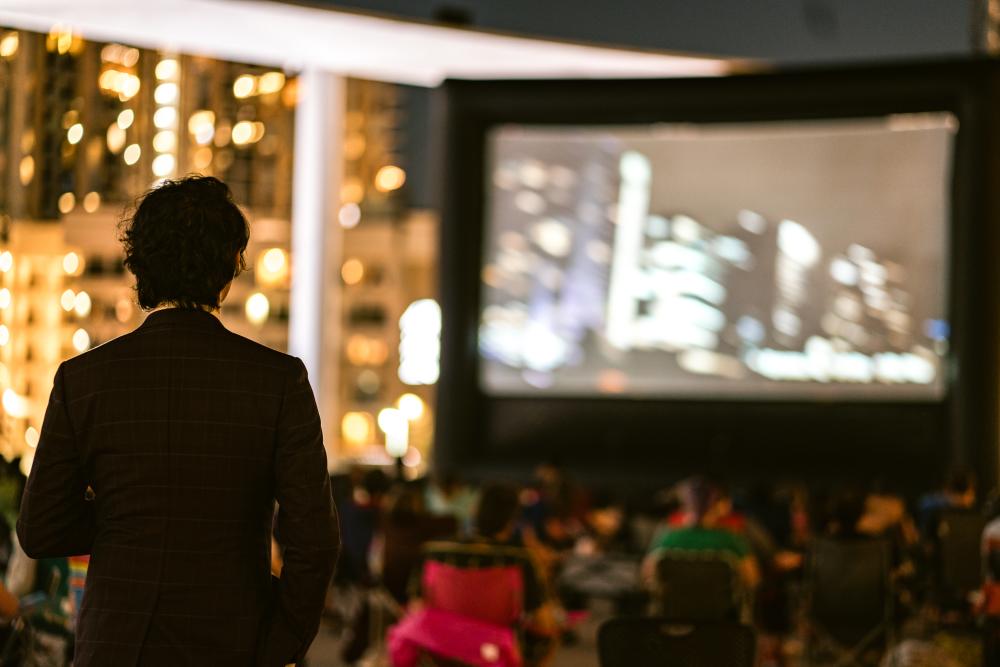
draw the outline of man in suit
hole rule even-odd
[[[214,178],[194,176],[167,182],[147,193],[121,227],[126,266],[135,276],[139,306],[151,312],[138,329],[63,363],[57,371],[16,529],[25,553],[36,558],[92,554],[77,630],[75,665],[81,667],[224,665],[279,667],[301,659],[315,635],[340,546],[338,521],[331,494],[318,412],[302,361],[229,332],[217,317],[233,278],[242,270],[250,229],[226,185]],[[272,581],[270,570],[272,522],[285,561],[280,579]]]

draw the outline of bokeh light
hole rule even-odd
[[[62,294],[60,298],[60,304],[63,309],[68,312],[73,310],[75,306],[75,292],[71,289],[66,289]]]
[[[358,258],[352,258],[345,261],[342,266],[341,273],[342,278],[345,284],[350,285],[355,285],[361,282],[364,276],[365,271],[363,263]]]
[[[253,324],[259,326],[263,324],[268,318],[270,310],[270,304],[268,298],[262,293],[256,292],[248,297],[245,306],[245,313],[248,320]]]
[[[398,408],[408,420],[413,421],[421,418],[425,411],[425,403],[420,397],[412,393],[405,393],[398,399],[397,404]]]
[[[364,412],[353,411],[345,413],[342,419],[341,428],[342,435],[346,441],[356,444],[367,444],[372,440],[374,433],[374,419],[370,413]]]
[[[75,252],[70,252],[63,256],[62,266],[65,273],[69,275],[79,275],[83,267],[83,262],[80,256]]]
[[[375,177],[375,188],[381,192],[389,192],[399,189],[405,183],[406,177],[405,171],[400,167],[393,165],[387,165],[379,169]]]
[[[133,109],[125,109],[118,114],[116,121],[116,123],[120,129],[125,130],[129,128],[133,124],[135,116]]]
[[[72,337],[72,344],[75,350],[82,353],[89,349],[91,342],[90,336],[86,330],[79,328],[74,333]]]
[[[74,299],[73,308],[77,315],[82,318],[90,314],[92,304],[91,299],[88,293],[83,290],[75,295]]]
[[[135,164],[139,159],[141,155],[141,147],[137,144],[130,144],[125,150],[123,156],[125,163],[130,166]]]
[[[343,205],[338,214],[338,220],[341,226],[346,229],[350,229],[355,227],[360,223],[361,217],[361,210],[358,204],[351,202]]]
[[[256,268],[256,277],[259,283],[263,285],[278,285],[283,283],[288,279],[289,273],[289,264],[286,252],[280,248],[269,248],[262,252],[258,257]]]
[[[233,93],[236,98],[243,99],[253,94],[257,86],[256,77],[248,74],[240,75],[234,82],[233,87]]]

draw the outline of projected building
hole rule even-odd
[[[487,252],[490,259],[483,272],[483,281],[495,289],[486,294],[480,340],[482,354],[523,371],[523,380],[543,387],[552,380],[548,375],[557,369],[581,364],[603,338],[615,221],[622,213],[616,202],[618,185],[617,146],[568,141],[563,144],[555,142],[538,150],[519,151],[516,144],[504,153],[491,177],[497,192],[492,205],[505,223]]]
[[[941,320],[942,286],[928,283],[939,275],[940,252],[901,242],[873,221],[899,214],[872,185],[858,182],[849,197],[831,188],[844,165],[823,162],[791,168],[789,158],[808,162],[809,148],[852,145],[853,150],[881,151],[922,149],[937,157],[953,126],[945,116],[908,134],[892,131],[880,120],[857,120],[822,127],[694,128],[629,129],[509,127],[493,130],[491,181],[479,340],[485,389],[498,392],[623,393],[741,393],[740,382],[778,393],[795,382],[819,385],[937,385],[947,328]],[[944,200],[936,165],[909,178],[936,186],[920,192],[931,212]],[[929,244],[941,231],[941,219],[930,213],[914,223],[927,230],[918,243]],[[564,167],[582,187],[560,188],[553,184]],[[791,178],[809,186],[794,191],[784,186]],[[604,173],[602,181],[586,181],[590,173]],[[760,182],[746,184],[750,167]],[[838,205],[821,203],[834,195]]]

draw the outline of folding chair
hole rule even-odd
[[[945,510],[940,513],[936,526],[936,556],[935,601],[942,609],[967,612],[969,608],[969,595],[980,588],[982,581],[981,537],[987,521],[976,512],[956,510]]]
[[[679,624],[663,618],[649,617],[622,617],[606,621],[598,630],[598,649],[601,667],[752,667],[755,661],[756,639],[754,630],[749,626],[734,622],[707,622],[691,624]]]
[[[459,567],[443,562],[426,561],[422,574],[422,593],[426,610],[407,615],[389,633],[390,655],[394,664],[433,667],[478,664],[481,660],[503,666],[518,667],[523,664],[515,629],[523,613],[523,580],[520,568],[515,566]]]
[[[806,618],[808,629],[807,664],[840,667],[864,665],[873,649],[879,649],[874,657],[876,663],[891,645],[893,630],[892,602],[893,597],[890,585],[890,546],[883,540],[854,539],[848,540],[818,539],[811,547],[807,571],[806,591],[807,607]]]
[[[704,621],[748,621],[751,607],[747,590],[740,580],[737,560],[726,552],[677,550],[663,550],[657,560],[654,587],[654,611],[664,619],[685,623]]]

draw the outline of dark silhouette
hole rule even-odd
[[[314,637],[339,549],[339,530],[331,494],[318,412],[302,362],[229,332],[214,314],[241,266],[247,239],[247,225],[224,184],[213,178],[191,177],[166,183],[145,195],[123,229],[127,265],[136,276],[139,301],[144,308],[158,307],[137,330],[63,363],[57,372],[31,474],[24,493],[17,532],[25,553],[36,558],[92,554],[77,630],[75,665],[79,666],[282,665],[301,659]],[[285,563],[279,581],[270,577],[271,529],[275,499],[280,507],[274,525]]]

